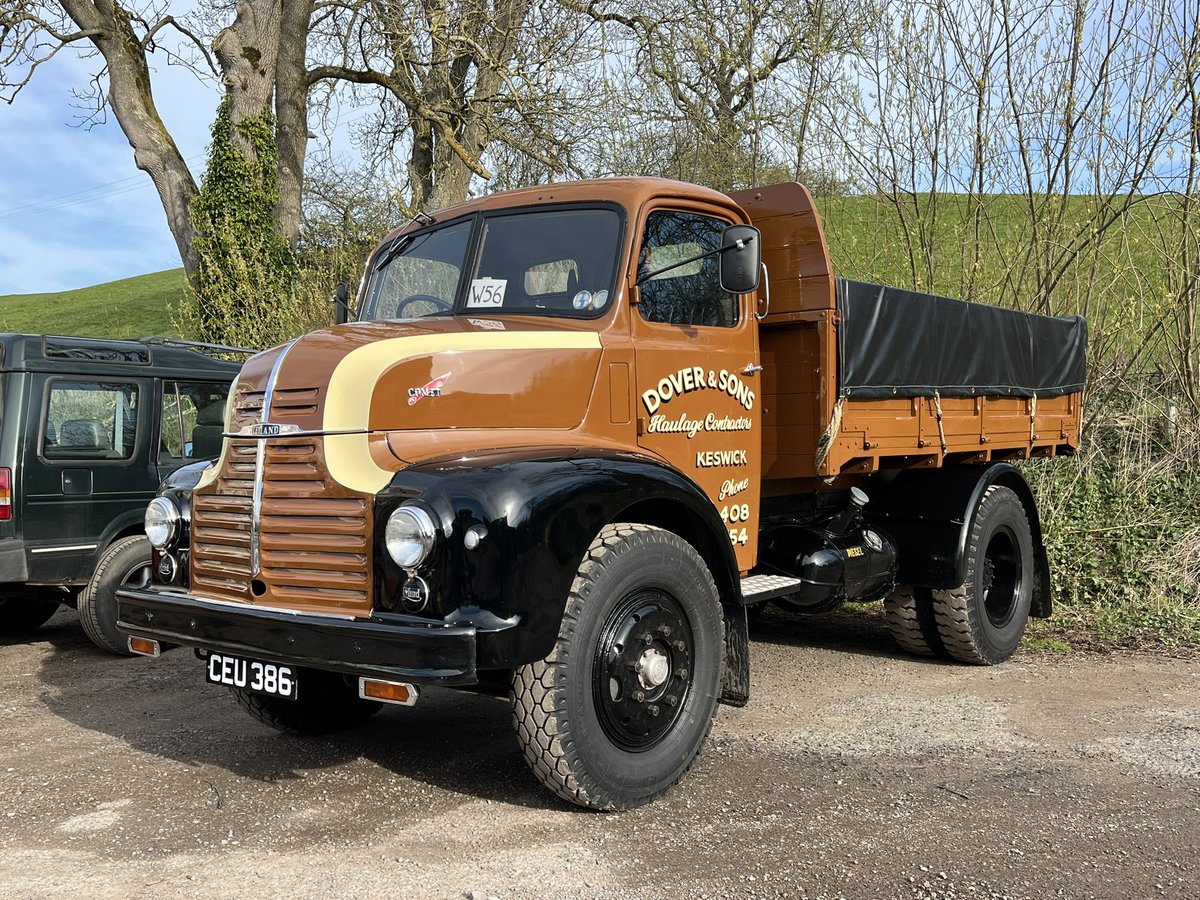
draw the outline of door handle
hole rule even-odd
[[[742,374],[747,375],[753,375],[763,371],[764,366],[751,363],[742,370]]]

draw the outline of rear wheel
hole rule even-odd
[[[115,542],[104,553],[90,581],[79,596],[78,607],[83,630],[96,646],[116,655],[129,656],[127,637],[117,629],[117,605],[116,590],[122,586],[147,587],[151,580],[152,548],[145,536],[130,536]]]
[[[1010,658],[1018,648],[1026,627],[1031,601],[1034,576],[1032,535],[1024,505],[1010,488],[994,485],[987,489],[973,519],[966,549],[966,576],[963,584],[951,590],[932,591],[934,615],[938,631],[947,652],[960,662],[993,666]]]
[[[299,669],[297,677],[298,687],[296,700],[261,694],[240,688],[230,688],[237,702],[256,720],[281,732],[301,736],[318,736],[336,733],[363,725],[382,707],[381,703],[360,698],[355,687],[339,674],[313,669]]]
[[[57,599],[50,599],[33,588],[21,586],[0,594],[0,635],[13,636],[25,634],[34,630],[49,620],[61,606]]]
[[[608,525],[592,544],[581,563],[568,600],[555,647],[547,659],[523,667],[515,674],[512,696],[514,723],[528,763],[545,786],[575,804],[598,809],[624,809],[647,803],[679,782],[694,763],[711,727],[720,690],[724,620],[717,590],[706,564],[687,542],[669,531],[638,524]]]
[[[904,650],[917,655],[928,656],[945,655],[945,649],[940,636],[934,614],[931,589],[907,585],[898,585],[884,600],[885,620],[889,630],[897,644]]]

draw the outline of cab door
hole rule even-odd
[[[638,257],[636,303],[631,318],[636,370],[638,439],[640,446],[690,477],[707,495],[725,523],[741,570],[753,568],[757,552],[761,464],[761,380],[758,375],[759,349],[751,295],[733,295],[721,289],[719,256],[693,259],[721,247],[721,232],[731,221],[713,210],[668,207],[651,209],[643,221]]]

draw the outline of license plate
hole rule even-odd
[[[297,681],[295,671],[292,667],[215,653],[208,653],[205,675],[209,683],[225,685],[288,699],[297,699]]]

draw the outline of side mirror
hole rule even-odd
[[[724,228],[721,241],[720,264],[720,282],[723,289],[734,294],[743,294],[755,291],[759,285],[761,266],[761,237],[758,229],[748,225],[731,225]]]
[[[334,305],[334,320],[335,324],[339,325],[347,323],[350,319],[350,313],[348,303],[348,285],[344,282],[339,282],[336,287],[333,295],[330,300]]]

